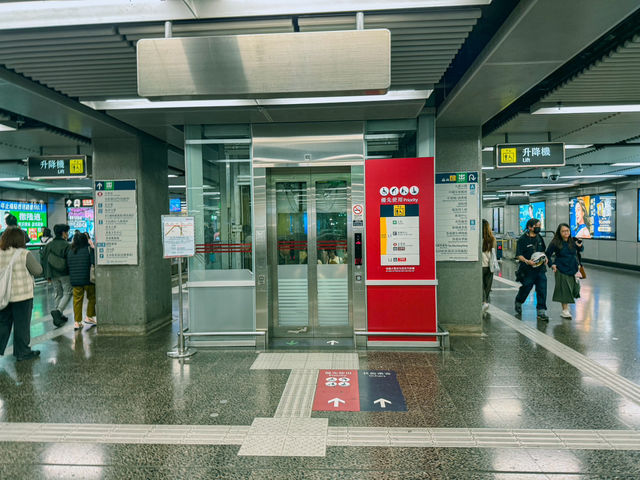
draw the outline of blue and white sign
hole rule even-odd
[[[96,245],[96,259],[98,265],[138,265],[137,199],[136,194],[136,180],[96,180],[94,184],[95,192],[95,213],[96,225],[95,229]]]
[[[449,173],[436,173],[435,187],[436,199],[436,257],[438,261],[477,261],[480,237],[479,200],[479,172],[451,172]]]
[[[360,399],[360,411],[407,411],[406,402],[394,371],[378,370],[358,370],[358,379]]]

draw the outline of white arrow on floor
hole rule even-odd
[[[334,345],[339,343],[340,342],[335,340],[331,340],[326,342],[328,344]]]
[[[336,397],[336,398],[329,400],[328,403],[333,403],[333,405],[335,408],[339,407],[339,404],[342,403],[346,403],[345,401]]]
[[[381,408],[386,408],[386,404],[392,404],[392,402],[388,400],[381,398],[379,398],[372,403],[376,404],[379,403]]]

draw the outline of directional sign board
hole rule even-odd
[[[321,370],[319,373],[313,407],[313,411],[407,411],[407,406],[395,373],[391,371],[361,370]]]
[[[540,167],[561,166],[565,166],[565,158],[564,143],[541,142],[537,143],[509,144],[499,144],[495,146],[496,164],[497,168],[523,168]]]
[[[436,174],[435,186],[436,192],[436,257],[441,261],[477,261],[481,232],[480,228],[479,207],[480,201],[478,172],[451,172]]]
[[[52,155],[48,156],[36,156],[28,158],[28,179],[61,179],[86,178],[89,174],[90,164],[86,155]]]
[[[137,199],[136,194],[136,180],[98,180],[94,182],[95,188],[96,253],[98,265],[136,265],[138,261]]]

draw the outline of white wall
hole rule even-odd
[[[616,227],[617,235],[616,240],[600,240],[584,239],[585,250],[582,258],[612,262],[629,265],[640,265],[640,244],[637,240],[638,232],[638,188],[640,188],[640,177],[633,177],[623,181],[600,183],[596,185],[552,193],[531,195],[531,202],[544,200],[546,204],[546,230],[556,230],[558,223],[569,223],[569,199],[576,196],[612,192],[616,192]],[[505,205],[505,232],[519,232],[518,218],[519,206]],[[486,202],[483,208],[483,218],[490,219],[492,206],[503,206],[503,202]]]

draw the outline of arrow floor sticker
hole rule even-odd
[[[318,375],[313,406],[313,411],[407,411],[406,403],[394,371],[374,370],[321,370]]]

